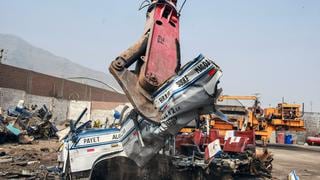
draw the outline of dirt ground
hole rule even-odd
[[[291,172],[289,171],[295,170],[297,174],[300,178],[302,180],[307,179],[314,180],[318,179],[320,180],[320,152],[309,151],[303,150],[290,150],[270,148],[269,149],[274,155],[273,168],[273,172],[272,174],[275,179],[287,179],[287,175]]]
[[[52,168],[57,165],[57,151],[59,144],[57,140],[53,139],[51,140],[43,140],[35,141],[31,144],[6,143],[0,145],[0,179],[16,178],[29,179],[39,178],[42,179],[53,179],[56,175],[53,173],[48,173],[47,168]]]
[[[32,179],[36,178],[45,179],[53,179],[59,176],[56,174],[48,173],[47,168],[51,168],[57,165],[56,158],[57,160],[57,151],[59,144],[57,140],[53,139],[54,140],[44,140],[36,141],[31,144],[24,145],[15,143],[0,145],[0,179],[15,178]],[[287,176],[290,171],[295,170],[300,179],[320,179],[320,152],[301,150],[290,150],[274,148],[268,148],[274,154],[273,169],[273,179],[287,179]]]

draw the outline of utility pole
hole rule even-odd
[[[2,64],[3,57],[4,51],[4,49],[1,49],[0,52],[0,64]]]
[[[6,61],[7,57],[8,50],[6,49],[0,49],[0,64],[2,64]]]

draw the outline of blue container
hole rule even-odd
[[[288,135],[286,135],[285,138],[285,144],[293,144],[292,135],[290,134]]]

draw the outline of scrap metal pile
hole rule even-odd
[[[56,167],[56,158],[57,154],[56,151],[59,145],[59,144],[54,138],[49,140],[38,140],[37,143],[33,142],[32,144],[26,144],[10,143],[0,146],[0,179],[59,179],[59,173]]]
[[[30,143],[35,139],[48,138],[56,137],[56,132],[58,131],[54,124],[51,122],[52,114],[44,104],[40,109],[35,104],[30,110],[24,106],[24,101],[20,100],[18,104],[19,105],[8,108],[8,110],[0,115],[0,143],[11,142],[18,142],[23,144]]]
[[[256,153],[253,137],[241,132],[236,132],[235,136],[226,137],[225,142],[220,142],[219,135],[209,128],[205,134],[201,131],[187,134],[190,143],[176,143],[176,136],[183,127],[203,115],[214,114],[224,121],[228,121],[227,117],[216,108],[216,102],[222,91],[218,86],[222,73],[221,68],[210,58],[200,55],[181,67],[180,56],[179,27],[179,21],[181,9],[177,10],[177,0],[152,0],[147,6],[147,20],[143,35],[137,42],[114,60],[109,67],[111,73],[121,86],[133,107],[132,110],[124,111],[121,116],[121,123],[116,127],[101,129],[86,129],[83,125],[77,126],[82,114],[72,125],[70,131],[64,140],[60,159],[63,165],[62,170],[63,174],[66,179],[76,178],[88,175],[92,179],[129,179],[134,176],[145,177],[150,173],[148,169],[152,166],[154,170],[151,174],[165,167],[157,162],[150,162],[160,153],[171,160],[173,164],[184,169],[193,168],[200,169],[202,176],[195,173],[193,177],[197,179],[207,175],[229,174],[233,175],[243,173],[258,176],[270,177],[272,156],[267,151],[261,156]],[[168,172],[167,179],[175,179]],[[125,170],[116,167],[127,167],[130,163],[130,167]],[[162,179],[153,175],[152,179]]]
[[[205,176],[214,177],[243,176],[250,176],[271,178],[273,156],[265,149],[256,149],[254,135],[254,131],[230,131],[225,137],[219,136],[219,130],[213,129],[203,131],[198,129],[191,133],[183,133],[176,136],[176,153],[174,163],[177,167],[183,168],[194,169],[200,167],[203,169]]]

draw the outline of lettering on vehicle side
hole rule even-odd
[[[175,83],[179,86],[177,87],[180,87],[184,85],[189,82],[189,78],[188,75],[183,76],[180,80],[179,80]]]
[[[200,73],[205,70],[205,69],[211,65],[211,62],[209,60],[205,59],[205,60],[200,63],[200,64],[195,67],[195,71],[198,73]]]
[[[167,117],[175,115],[175,114],[181,110],[181,107],[177,106],[179,107],[174,107],[168,110],[162,118],[162,119],[166,119]]]
[[[119,139],[126,133],[126,129],[123,129],[119,132],[121,133],[114,134],[112,138],[114,140],[115,139]]]
[[[98,143],[100,141],[99,137],[91,137],[89,138],[84,138],[83,143],[85,144]]]
[[[165,131],[170,127],[175,126],[177,121],[177,117],[173,117],[167,120],[168,121],[163,121],[161,125],[160,131],[164,132]]]
[[[169,91],[165,92],[163,95],[162,94],[159,98],[160,103],[162,103],[167,99],[168,99],[171,93],[171,91]]]
[[[184,76],[175,83],[177,84],[179,88],[183,86],[187,83],[189,82],[189,77],[190,76],[186,75]],[[170,96],[171,95],[171,91],[169,90],[166,92],[158,98],[158,99],[160,103],[164,103]]]
[[[204,59],[196,65],[192,70],[198,74],[199,74],[207,69],[212,63],[210,60],[206,59]],[[182,77],[182,78],[175,82],[176,86],[177,84],[178,88],[180,88],[184,86],[189,82],[193,80],[193,79],[197,77],[197,75],[189,74],[187,74]],[[156,103],[159,103],[159,107],[160,106],[169,99],[172,94],[172,90],[168,89],[167,90],[167,91],[163,93],[163,94],[158,97],[157,98]],[[165,119],[164,117],[163,119]]]

